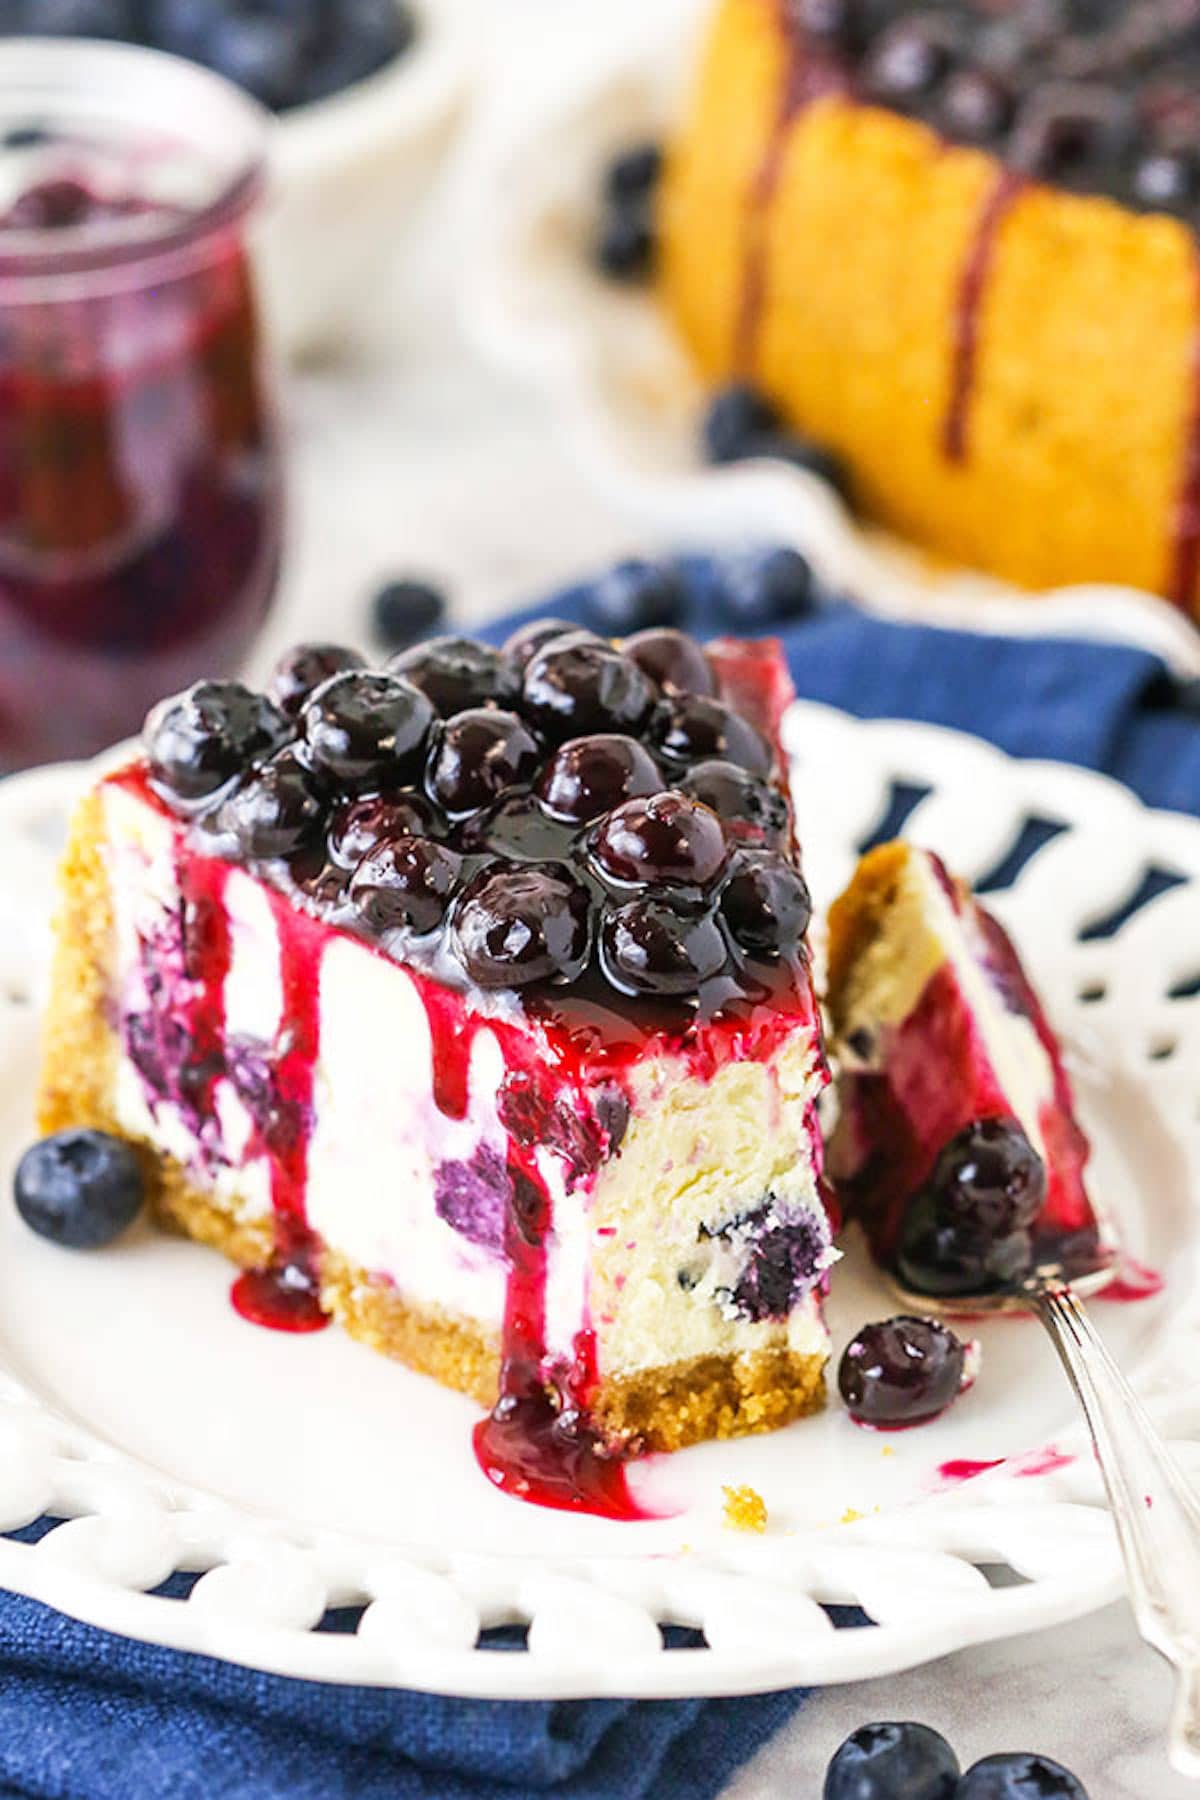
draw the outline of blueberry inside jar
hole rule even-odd
[[[116,44],[34,41],[7,44],[0,82],[0,646],[0,771],[93,752],[135,729],[154,698],[203,676],[235,675],[266,614],[277,580],[281,537],[281,453],[244,232],[263,185],[264,116],[254,103],[206,71]],[[19,130],[36,111],[38,132]]]

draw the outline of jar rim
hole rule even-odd
[[[260,199],[265,189],[271,115],[255,100],[221,76],[183,58],[147,47],[100,40],[23,37],[0,41],[0,113],[18,100],[31,116],[46,115],[58,124],[81,119],[116,121],[127,134],[158,130],[211,164],[212,192],[196,205],[176,213],[165,211],[149,230],[144,221],[81,241],[78,232],[40,228],[0,230],[0,292],[14,299],[87,294],[179,276],[208,260],[212,239],[224,236]]]

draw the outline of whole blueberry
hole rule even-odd
[[[285,715],[296,716],[314,689],[335,674],[365,667],[365,659],[357,650],[343,645],[325,642],[310,642],[297,645],[284,652],[274,667],[267,686],[268,697]]]
[[[286,19],[268,13],[217,9],[213,15],[205,46],[206,62],[226,79],[249,92],[265,106],[278,110],[293,103],[302,83],[304,68],[304,39]]]
[[[421,934],[435,929],[441,923],[461,876],[461,857],[444,845],[409,833],[382,838],[359,862],[349,882],[349,897],[360,917],[371,930],[379,932],[405,927]]]
[[[574,824],[585,824],[634,797],[649,795],[662,789],[662,776],[653,758],[637,740],[621,734],[595,734],[566,741],[554,754],[537,784],[537,793],[546,811],[553,817]]]
[[[593,843],[594,860],[604,875],[621,884],[680,884],[702,888],[712,882],[724,867],[728,850],[719,821],[708,809],[682,792],[662,791],[645,797],[631,799],[608,814],[597,827]]]
[[[218,829],[233,836],[241,856],[247,859],[270,859],[290,856],[316,839],[324,823],[325,809],[309,774],[292,749],[285,749],[256,770],[222,803],[218,815]]]
[[[939,1415],[957,1398],[962,1386],[965,1354],[963,1345],[948,1327],[928,1319],[902,1316],[861,1328],[843,1353],[838,1374],[839,1391],[850,1414],[860,1422],[878,1427],[892,1427],[917,1423]]]
[[[586,892],[565,867],[555,864],[531,864],[483,871],[468,887],[455,911],[452,930],[456,952],[467,974],[483,989],[518,987],[541,981],[567,981],[579,975],[589,950],[590,903]]]
[[[423,837],[427,835],[433,820],[432,810],[422,796],[410,793],[392,795],[379,794],[350,797],[339,802],[335,808],[328,833],[327,848],[331,861],[342,869],[353,870],[367,853],[383,838],[407,834]]]
[[[133,35],[135,22],[132,0],[38,0],[32,10],[32,26],[39,35],[115,39],[124,39]]]
[[[786,839],[789,822],[788,802],[782,791],[765,779],[727,760],[714,758],[693,765],[680,780],[680,789],[698,800],[717,815],[729,841],[774,848]]]
[[[430,700],[412,684],[393,675],[351,671],[333,677],[312,693],[301,714],[309,758],[318,774],[350,790],[374,784],[399,783],[416,773],[420,766],[434,714]]]
[[[626,993],[677,996],[694,994],[704,981],[719,973],[728,962],[725,941],[711,913],[689,907],[673,897],[647,894],[607,911],[601,925],[601,948],[604,971],[611,984]]]
[[[1181,151],[1156,151],[1138,158],[1134,168],[1131,183],[1132,194],[1138,205],[1155,210],[1182,212],[1194,206],[1200,193],[1200,168],[1195,157]]]
[[[123,1140],[94,1129],[64,1130],[31,1146],[20,1159],[14,1179],[14,1199],[22,1220],[37,1234],[68,1248],[91,1249],[109,1244],[134,1220],[145,1198],[143,1173],[135,1150]]]
[[[719,601],[735,628],[754,630],[776,623],[809,615],[817,609],[817,589],[811,565],[801,553],[791,548],[784,547],[729,559],[721,572]]]
[[[1056,1761],[1043,1756],[1026,1753],[992,1755],[974,1764],[961,1779],[954,1800],[1089,1800],[1086,1791],[1077,1778]]]
[[[507,790],[530,783],[541,762],[541,746],[522,718],[513,713],[495,708],[477,707],[454,715],[438,729],[425,778],[430,796],[450,817],[463,817],[499,799]]]
[[[929,1184],[940,1220],[999,1238],[1032,1225],[1043,1205],[1046,1188],[1046,1168],[1015,1119],[1006,1116],[972,1120],[940,1151]]]
[[[692,637],[681,631],[669,628],[653,628],[640,631],[625,639],[622,645],[623,653],[630,658],[667,694],[693,693],[711,696],[715,691],[715,678],[702,648]]]
[[[773,849],[748,849],[738,852],[721,897],[721,910],[733,938],[751,954],[773,957],[796,950],[812,918],[812,902],[805,880],[793,863]]]
[[[529,661],[536,652],[555,639],[580,634],[581,630],[578,624],[555,618],[543,618],[517,628],[503,643],[501,654],[518,672],[523,672]]]
[[[444,591],[432,584],[413,577],[388,582],[377,591],[371,602],[371,626],[374,637],[389,650],[397,651],[407,648],[435,631],[444,621],[447,604]]]
[[[604,191],[607,198],[616,203],[645,198],[655,187],[660,177],[663,160],[661,146],[655,142],[646,142],[626,150],[614,158],[606,170],[604,181]]]
[[[595,261],[602,272],[614,280],[633,281],[647,277],[653,268],[656,252],[656,236],[651,208],[641,199],[605,208],[594,244]]]
[[[415,35],[415,21],[410,11],[397,5],[395,0],[333,0],[326,8],[325,31],[307,55],[298,87],[289,105],[320,100],[371,76],[407,49]]]
[[[586,608],[590,623],[608,636],[621,637],[652,627],[674,625],[682,615],[685,602],[683,583],[679,572],[668,564],[642,559],[629,559],[616,564],[593,584],[587,594]]]
[[[827,1770],[822,1800],[957,1800],[958,1759],[944,1738],[927,1726],[910,1722],[867,1724],[853,1733],[838,1750]]]
[[[759,775],[768,775],[772,760],[770,748],[761,734],[738,713],[721,701],[707,696],[688,694],[668,698],[657,707],[648,729],[649,744],[673,763],[683,764],[716,759],[730,761]]]
[[[948,70],[950,63],[949,51],[940,36],[921,20],[902,20],[881,35],[871,49],[864,71],[865,87],[873,97],[899,103],[913,100],[930,91]]]
[[[778,430],[782,422],[778,410],[760,390],[748,383],[737,382],[718,390],[709,403],[702,427],[703,440],[707,461],[719,465],[734,462],[755,454],[758,442],[765,436]]]
[[[203,56],[207,36],[213,17],[212,0],[147,0],[144,16],[147,40],[153,47],[198,61]]]
[[[196,801],[211,795],[254,760],[269,753],[289,736],[288,722],[270,701],[236,682],[198,682],[180,695],[161,701],[147,717],[142,736],[153,781],[185,801]]]
[[[526,714],[553,741],[600,732],[639,733],[655,703],[655,687],[634,661],[583,633],[549,641],[529,659],[524,672],[523,697]]]
[[[985,68],[963,68],[952,73],[946,82],[940,98],[939,123],[949,136],[971,143],[983,145],[995,143],[1008,130],[1014,115],[1016,102],[1013,90],[999,73]]]
[[[445,718],[488,702],[507,707],[516,699],[519,689],[517,676],[500,652],[471,639],[459,636],[443,636],[412,647],[388,660],[388,671],[403,678],[426,695],[439,715]]]
[[[1032,1264],[1032,1241],[1028,1230],[1019,1229],[1000,1237],[941,1218],[934,1194],[928,1188],[915,1196],[905,1213],[895,1258],[896,1271],[904,1285],[915,1293],[948,1299],[991,1292],[1024,1279]]]

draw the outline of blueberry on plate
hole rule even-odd
[[[590,623],[608,636],[621,637],[650,628],[675,625],[683,614],[685,600],[683,583],[679,572],[669,564],[643,559],[629,559],[616,564],[594,583],[587,594],[586,609]]]
[[[799,551],[788,547],[780,547],[763,552],[755,552],[729,559],[722,568],[718,593],[719,603],[735,627],[755,630],[774,624],[811,615],[817,609],[818,591],[811,565]]]
[[[1026,1753],[992,1755],[974,1764],[962,1778],[955,1793],[955,1800],[1088,1800],[1086,1790],[1074,1775],[1053,1759]]]
[[[718,465],[738,461],[756,453],[756,446],[765,437],[778,431],[782,422],[777,408],[760,390],[748,383],[738,382],[724,387],[717,391],[709,402],[702,428],[703,441],[707,460]]]
[[[838,1750],[827,1770],[822,1800],[957,1800],[960,1766],[953,1749],[941,1735],[927,1726],[911,1722],[885,1722],[865,1725],[851,1734]]]
[[[852,1417],[861,1423],[883,1429],[915,1424],[937,1416],[952,1404],[964,1385],[965,1347],[947,1326],[932,1320],[902,1316],[880,1323],[863,1326],[847,1347],[839,1364],[838,1389]]]
[[[64,1130],[34,1144],[22,1155],[14,1179],[14,1199],[22,1220],[37,1234],[67,1248],[89,1249],[106,1246],[131,1224],[145,1200],[142,1170],[133,1148],[122,1140],[95,1129]]]
[[[445,593],[434,584],[415,578],[402,578],[387,583],[376,592],[371,603],[371,624],[373,635],[390,651],[403,650],[434,632],[443,622],[447,610]]]
[[[152,778],[184,801],[198,801],[212,794],[259,757],[272,751],[290,735],[289,723],[270,701],[236,682],[198,682],[183,693],[160,702],[148,716],[142,733]]]

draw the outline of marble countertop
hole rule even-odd
[[[461,143],[443,180],[430,195],[411,254],[373,311],[371,329],[336,362],[292,374],[285,397],[294,440],[291,542],[282,597],[257,659],[261,668],[285,642],[313,633],[365,640],[368,601],[375,584],[392,573],[423,572],[445,582],[453,597],[456,621],[467,623],[531,597],[617,554],[648,547],[645,532],[590,490],[540,407],[520,387],[479,365],[455,328],[455,306],[466,260],[456,239],[454,194],[469,160]],[[1137,1639],[1126,1607],[1039,1636],[966,1652],[893,1680],[820,1693],[731,1785],[727,1800],[816,1800],[827,1759],[847,1732],[871,1718],[914,1717],[945,1731],[966,1762],[1000,1749],[1039,1749],[1073,1767],[1094,1800],[1181,1800],[1200,1789],[1169,1774],[1163,1747],[1171,1684],[1165,1668]],[[488,92],[515,106],[531,65],[546,69],[561,46],[578,50],[578,33],[598,29],[599,15],[578,0],[508,0],[502,9],[478,0],[479,50]],[[615,0],[603,10],[604,30],[618,29],[629,0]]]

